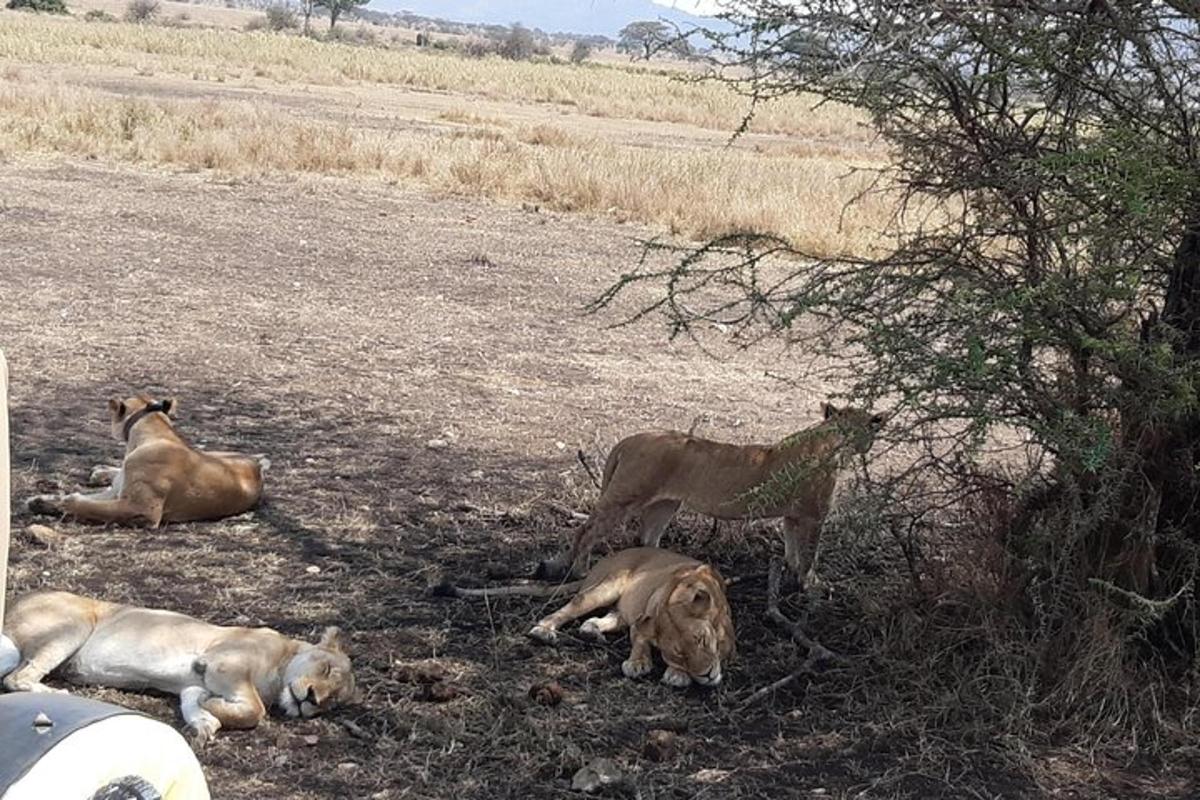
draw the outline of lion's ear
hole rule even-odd
[[[342,630],[335,626],[329,626],[325,630],[318,644],[318,646],[344,654],[348,652],[348,638]]]
[[[117,419],[125,416],[127,409],[125,403],[121,400],[115,397],[108,400],[108,407],[110,411]]]
[[[174,397],[168,397],[170,398],[165,398],[160,401],[163,413],[167,414],[170,418],[176,418],[178,411],[178,400]]]
[[[689,604],[689,611],[693,616],[702,617],[707,616],[712,607],[713,602],[712,597],[706,588],[697,588]]]

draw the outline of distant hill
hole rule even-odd
[[[634,20],[666,19],[686,28],[695,25],[712,25],[714,20],[685,13],[648,0],[372,0],[366,8],[381,12],[410,12],[417,15],[445,20],[492,25],[508,25],[515,22],[550,33],[597,34],[614,37],[622,27]]]

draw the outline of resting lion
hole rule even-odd
[[[606,616],[586,619],[579,630],[604,640],[604,634],[630,628],[632,647],[629,658],[622,664],[622,672],[629,678],[640,678],[652,670],[651,647],[658,647],[667,666],[661,680],[668,685],[684,688],[694,682],[704,686],[717,686],[722,680],[722,662],[734,655],[735,641],[731,613],[724,591],[724,580],[714,568],[693,559],[659,548],[630,548],[599,560],[584,579],[559,586],[521,586],[490,589],[467,589],[446,585],[438,587],[438,593],[462,597],[518,595],[547,596],[577,590],[576,595],[566,606],[541,620],[528,633],[532,637],[546,643],[556,642],[559,627],[600,608],[616,605]]]
[[[41,683],[44,677],[60,667],[71,682],[125,689],[151,689],[180,695],[182,717],[200,744],[210,740],[220,728],[253,729],[275,704],[288,716],[309,718],[354,698],[355,683],[340,631],[329,627],[317,645],[289,638],[268,628],[220,627],[177,613],[116,604],[63,592],[37,592],[22,597],[8,612],[0,642],[0,676],[9,691],[55,691]]]
[[[113,436],[127,445],[122,467],[98,466],[91,475],[94,483],[110,481],[109,489],[93,494],[43,495],[29,499],[27,508],[34,513],[65,514],[86,522],[127,524],[139,521],[157,528],[161,523],[217,519],[242,513],[256,506],[262,494],[262,472],[270,463],[264,458],[254,458],[230,452],[207,452],[194,449],[174,429],[171,418],[179,406],[173,398],[154,400],[143,394],[123,400],[109,400]]]
[[[773,445],[735,445],[706,440],[678,432],[639,433],[621,440],[609,455],[604,470],[600,497],[590,518],[576,531],[570,551],[539,565],[536,577],[554,579],[581,573],[597,540],[608,537],[632,516],[641,515],[641,544],[656,548],[667,525],[681,506],[718,519],[782,518],[786,562],[803,587],[816,553],[821,527],[829,509],[838,471],[845,454],[867,452],[885,419],[865,411],[823,404],[824,420]]]

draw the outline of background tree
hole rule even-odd
[[[576,39],[570,53],[570,61],[575,64],[579,64],[591,57],[593,50],[592,46],[588,41],[581,39]]]
[[[656,49],[671,39],[672,35],[669,29],[664,23],[657,21],[635,21],[625,26],[619,33],[616,47],[619,52],[627,53],[634,59],[640,58],[649,60]]]
[[[497,51],[502,57],[512,60],[526,60],[532,57],[537,49],[537,44],[531,31],[519,23],[513,23],[500,39],[497,46]]]
[[[313,0],[313,6],[317,8],[323,8],[329,11],[330,17],[330,30],[333,30],[339,17],[345,13],[354,11],[357,8],[366,4],[370,0]],[[307,25],[309,17],[306,13],[305,20]],[[309,0],[302,0],[303,3]]]
[[[856,107],[868,117],[894,157],[875,185],[896,199],[897,215],[875,252],[847,255],[805,252],[776,237],[728,236],[689,252],[670,270],[632,273],[599,302],[602,306],[633,281],[661,281],[662,299],[644,310],[665,312],[675,334],[715,320],[751,342],[772,334],[804,341],[806,350],[836,358],[850,397],[895,408],[891,438],[918,453],[879,485],[891,523],[911,531],[986,500],[1020,594],[1007,624],[1024,633],[1031,691],[1129,722],[1128,696],[1177,665],[1186,667],[1196,659],[1195,589],[1200,565],[1200,130],[1200,4],[1191,0],[1119,2],[1049,0],[899,3],[876,0],[744,1],[728,16],[732,33],[706,32],[729,82],[758,104],[795,92]],[[1004,470],[995,467],[996,442],[1010,441]]]
[[[64,14],[68,12],[64,0],[8,0],[7,4],[7,8],[12,9],[26,9],[34,11]]]

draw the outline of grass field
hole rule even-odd
[[[679,428],[730,441],[773,441],[813,422],[834,384],[803,348],[742,350],[714,327],[710,340],[668,342],[656,322],[611,327],[649,297],[636,287],[600,317],[581,310],[641,257],[638,239],[699,237],[745,229],[783,234],[814,252],[858,252],[873,245],[893,210],[880,193],[847,208],[887,157],[854,115],[796,100],[764,108],[749,134],[728,140],[746,107],[735,95],[650,70],[469,60],[402,47],[362,47],[239,31],[246,13],[198,7],[183,28],[0,14],[0,343],[11,362],[15,497],[77,488],[94,464],[120,458],[105,421],[106,398],[141,390],[178,397],[181,431],[196,444],[269,454],[265,503],[239,519],[142,530],[94,528],[17,513],[11,584],[16,593],[49,586],[191,613],[221,624],[268,625],[299,637],[336,623],[348,630],[363,702],[314,721],[270,720],[255,732],[226,732],[200,754],[216,798],[571,798],[571,775],[594,758],[613,758],[626,777],[605,798],[1192,798],[1200,759],[1193,747],[1151,763],[1134,746],[1078,749],[975,715],[976,699],[1013,676],[977,673],[972,651],[931,652],[930,626],[982,626],[945,596],[927,616],[913,610],[897,545],[882,531],[834,517],[819,563],[828,591],[788,606],[823,643],[849,656],[851,666],[809,675],[746,707],[754,692],[794,670],[798,648],[763,620],[766,562],[783,548],[772,524],[719,525],[684,514],[664,542],[742,579],[730,590],[740,650],[719,690],[678,692],[620,676],[627,638],[600,645],[570,636],[558,649],[533,645],[523,633],[546,605],[522,599],[481,605],[430,597],[427,589],[446,576],[477,584],[528,575],[536,561],[559,548],[597,494],[574,458],[579,447],[596,459],[635,429]],[[91,688],[83,692],[180,724],[172,698]],[[944,583],[989,580],[983,561],[945,558]],[[551,708],[530,699],[530,687],[553,679],[566,698]],[[52,523],[64,540],[49,547],[22,532],[33,521]],[[660,759],[643,746],[660,729],[676,735],[676,751]],[[432,669],[451,690],[440,695],[421,684]],[[940,658],[963,665],[958,672],[925,669]]]
[[[868,248],[891,212],[886,198],[870,193],[842,213],[841,209],[871,186],[882,155],[872,148],[868,131],[851,115],[798,100],[771,104],[755,114],[754,133],[730,146],[727,138],[748,106],[725,87],[646,70],[475,60],[445,54],[321,43],[294,36],[83,21],[6,14],[0,27],[0,154],[51,152],[244,175],[271,173],[337,174],[422,185],[429,188],[655,223],[669,233],[696,238],[743,230],[786,235],[811,252],[846,252]]]

